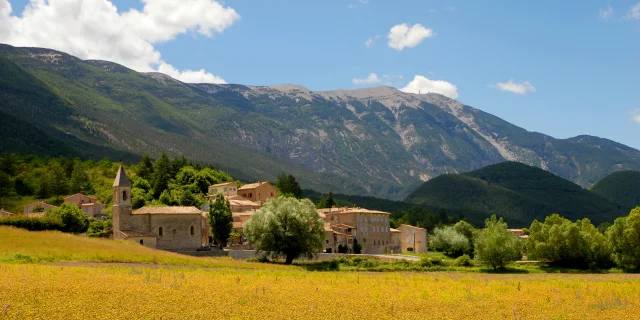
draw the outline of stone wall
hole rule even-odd
[[[193,249],[201,247],[202,239],[201,215],[150,215],[150,232],[158,236],[157,244],[157,248],[167,250]],[[160,237],[159,230],[161,226],[164,233]]]

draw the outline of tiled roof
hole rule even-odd
[[[397,229],[393,228],[390,228],[390,232],[400,233],[401,231]]]
[[[265,182],[255,182],[257,183],[246,184],[240,187],[238,190],[244,190],[253,189],[258,187]]]
[[[165,207],[155,206],[146,206],[132,212],[132,214],[144,214],[167,215],[201,215],[202,211],[196,207],[190,206],[169,206]]]
[[[126,237],[156,237],[156,235],[149,233],[135,231],[125,230],[121,230],[120,233],[124,235],[126,239]]]
[[[355,227],[349,225],[343,224],[337,224],[332,226],[334,228],[345,229],[352,228],[350,229],[355,229]]]
[[[5,217],[7,217],[13,215],[15,214],[7,211],[1,210],[0,211],[0,216]]]
[[[38,201],[38,202],[31,203],[27,205],[23,206],[23,208],[26,207],[34,205],[39,205],[44,208],[56,208],[56,206],[48,204],[42,201]]]
[[[261,205],[257,203],[250,200],[244,199],[245,200],[237,199],[232,199],[234,200],[229,200],[231,206],[253,206],[258,207]]]
[[[121,165],[118,170],[115,180],[114,179],[113,187],[119,187],[117,186],[124,187],[131,187],[131,183],[122,165]]]
[[[84,198],[89,198],[97,201],[97,198],[85,195],[80,193],[77,193],[75,194],[64,198],[64,200],[66,200],[75,196],[79,195]]]
[[[370,214],[379,214],[390,215],[390,213],[382,211],[365,209],[363,208],[338,207],[340,208],[332,208],[318,209],[317,211],[320,213],[328,214],[329,213],[349,213]]]
[[[236,185],[235,184],[234,182],[224,182],[226,183],[222,183],[211,185],[208,187],[213,187],[224,186],[232,184]]]
[[[405,224],[403,224],[399,227],[403,228],[401,227],[406,227],[412,229],[418,229],[425,230],[427,229],[418,227]]]

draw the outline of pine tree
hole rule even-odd
[[[153,164],[151,159],[149,155],[145,154],[142,158],[138,166],[138,168],[137,175],[148,181],[152,179],[152,177],[154,170]]]
[[[154,198],[158,198],[168,187],[169,182],[172,176],[171,174],[172,170],[171,160],[169,158],[166,153],[162,153],[154,165],[153,171],[152,186],[153,186]]]
[[[213,236],[217,243],[221,245],[221,247],[225,247],[233,227],[233,220],[229,200],[225,198],[223,194],[219,193],[215,197],[214,201],[210,203],[209,216],[209,222]]]
[[[333,195],[332,190],[330,190],[326,198],[323,199],[318,206],[318,208],[331,208],[335,206],[336,206],[337,208],[338,204],[333,198]]]
[[[288,196],[292,196],[296,198],[302,198],[302,190],[299,184],[296,180],[294,176],[290,175],[286,175],[283,171],[277,178],[275,185],[280,191],[283,195]]]

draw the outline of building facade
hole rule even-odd
[[[64,198],[64,203],[71,203],[77,206],[89,217],[94,217],[102,215],[102,211],[104,210],[105,206],[104,204],[98,202],[96,198],[88,196],[79,193],[74,195]]]
[[[339,246],[347,246],[349,253],[355,253],[355,243],[361,245],[361,253],[366,254],[377,254],[390,253],[392,249],[391,233],[389,221],[390,214],[387,212],[357,208],[340,207],[340,208],[318,209],[319,216],[325,220],[325,235],[324,252],[339,252]]]
[[[43,212],[53,208],[57,208],[56,206],[52,205],[50,205],[42,201],[38,201],[24,206],[23,209],[23,214],[27,216],[41,216],[45,213]]]
[[[263,204],[268,200],[266,199],[274,198],[277,196],[276,192],[276,188],[272,186],[269,182],[258,182],[244,185],[238,188],[237,194],[246,199]]]
[[[427,231],[426,229],[404,224],[403,224],[397,229],[400,231],[401,245],[401,250],[406,251],[419,253],[423,253],[427,252],[428,248],[427,241]]]
[[[122,166],[120,166],[113,185],[113,238],[133,241],[149,247],[167,250],[192,250],[200,247],[202,243],[202,212],[197,207],[154,207],[146,206],[134,211],[131,206],[131,183]]]

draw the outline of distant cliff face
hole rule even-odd
[[[75,150],[98,156],[107,148],[133,154],[169,152],[216,164],[240,177],[256,179],[274,179],[282,170],[297,175],[304,187],[401,199],[421,183],[441,174],[465,172],[506,160],[512,160],[540,167],[586,187],[613,171],[640,168],[640,152],[609,140],[585,136],[562,140],[524,130],[496,117],[437,94],[412,95],[389,87],[317,92],[295,85],[262,87],[235,85],[185,84],[159,73],[138,73],[116,64],[103,61],[84,61],[56,51],[36,48],[16,48],[0,44],[0,61],[3,65],[0,83],[0,111],[35,126],[55,140],[63,144],[73,141]],[[46,125],[38,124],[37,117],[50,120]]]

